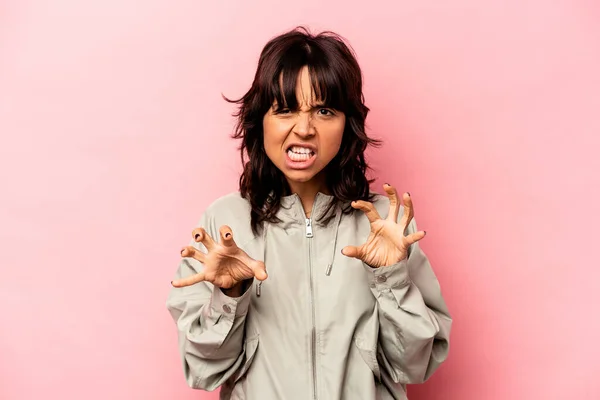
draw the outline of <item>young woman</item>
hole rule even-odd
[[[398,195],[393,185],[383,185],[387,196],[370,193],[364,151],[373,141],[364,131],[368,109],[363,102],[361,70],[352,52],[340,37],[330,32],[313,35],[300,28],[272,39],[262,51],[252,87],[240,100],[236,136],[241,142],[243,170],[239,191],[216,200],[203,214],[190,245],[184,248],[167,305],[179,331],[179,349],[187,382],[192,388],[210,390],[221,387],[220,399],[294,400],[299,399],[406,399],[406,384],[426,381],[448,356],[451,319],[429,262],[417,243],[426,235],[416,227],[410,194]]]

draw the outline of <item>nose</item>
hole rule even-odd
[[[314,136],[316,133],[313,122],[312,113],[306,112],[299,112],[298,115],[297,120],[294,126],[293,131],[295,134],[303,138],[308,138]]]

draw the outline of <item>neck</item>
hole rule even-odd
[[[313,179],[312,181],[300,183],[298,182],[288,182],[291,192],[298,195],[302,203],[307,218],[311,216],[313,206],[315,198],[318,192],[321,192],[325,194],[330,194],[325,183],[324,179]]]

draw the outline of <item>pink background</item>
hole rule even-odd
[[[337,31],[351,40],[365,73],[365,95],[372,112],[368,120],[370,132],[387,143],[371,160],[382,183],[386,181],[412,193],[420,226],[429,232],[423,246],[436,270],[455,321],[449,360],[427,384],[410,388],[411,400],[600,399],[598,371],[600,324],[595,307],[600,303],[598,244],[600,173],[600,8],[595,1],[497,0],[349,2],[213,1],[120,0],[87,2],[72,0],[6,0],[0,3],[0,244],[0,399],[215,399],[217,395],[194,391],[186,387],[177,354],[175,329],[164,305],[179,255],[203,209],[217,197],[235,189],[240,168],[235,143],[228,138],[232,130],[232,108],[220,95],[241,96],[250,84],[260,50],[270,37],[299,24]]]

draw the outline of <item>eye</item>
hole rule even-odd
[[[332,110],[325,108],[320,108],[317,113],[320,115],[327,116],[333,116],[334,114]]]
[[[283,109],[277,109],[273,112],[277,115],[281,115],[290,114],[291,112],[291,110],[286,108],[281,108]]]

